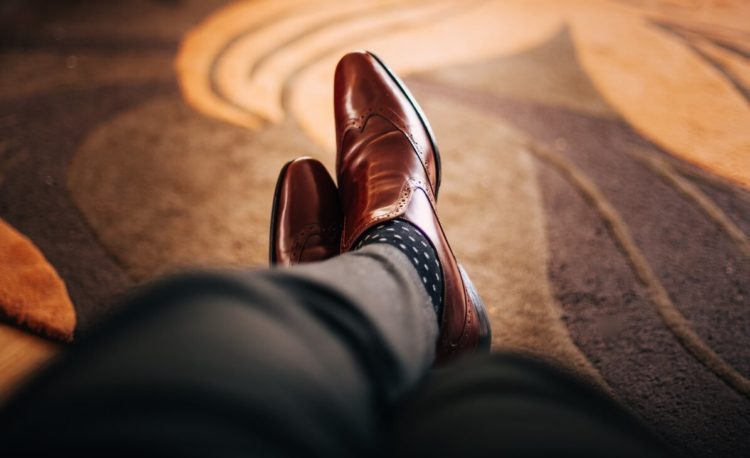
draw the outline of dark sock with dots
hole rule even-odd
[[[422,284],[430,298],[439,321],[441,317],[443,301],[443,273],[434,248],[428,238],[417,227],[403,220],[395,219],[376,225],[363,234],[354,245],[355,250],[371,244],[378,243],[388,244],[398,249],[406,255],[418,273]]]

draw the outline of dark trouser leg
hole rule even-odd
[[[364,456],[378,453],[381,408],[409,387],[420,377],[432,359],[437,328],[432,306],[407,258],[391,247],[372,247],[307,268],[254,273],[235,278],[225,275],[183,276],[153,287],[131,300],[122,316],[82,340],[56,364],[25,388],[0,414],[0,448],[2,456],[42,455],[47,456]]]
[[[519,356],[498,354],[490,356],[471,358],[433,372],[406,403],[395,426],[397,455],[411,458],[447,456],[473,457],[508,456],[516,457],[561,456],[580,457],[584,456],[635,457],[665,456],[669,454],[652,434],[637,420],[605,395],[566,373],[545,363]]]

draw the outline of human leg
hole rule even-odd
[[[0,437],[8,456],[75,453],[82,456],[159,455],[166,456],[301,455],[324,456],[367,455],[377,453],[380,410],[416,382],[433,358],[437,327],[432,307],[406,257],[391,247],[375,246],[302,268],[229,275],[204,274],[180,276],[151,287],[130,299],[121,316],[82,339],[56,363],[20,392],[0,413]]]
[[[453,456],[470,457],[511,456],[515,457],[560,456],[582,457],[595,456],[628,457],[670,456],[671,452],[637,419],[605,394],[568,373],[545,362],[514,354],[495,354],[490,356],[474,357],[434,371],[405,403],[394,428],[396,456],[417,457]]]

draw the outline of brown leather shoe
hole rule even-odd
[[[341,215],[338,192],[335,184],[323,165],[317,160],[305,157],[292,160],[282,168],[275,189],[271,219],[269,260],[271,265],[286,266],[307,262],[321,261],[339,254]]]
[[[491,338],[489,320],[483,303],[464,269],[459,266],[447,241],[435,211],[435,201],[440,181],[440,167],[439,156],[428,121],[402,82],[373,53],[359,52],[345,55],[336,67],[334,102],[338,148],[337,161],[338,180],[344,218],[341,241],[341,252],[349,251],[356,240],[371,227],[383,221],[400,218],[420,228],[433,244],[438,255],[444,274],[443,311],[440,336],[437,348],[439,361],[472,349],[489,350]]]

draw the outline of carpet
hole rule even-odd
[[[332,74],[338,57],[355,48],[372,50],[402,75],[430,118],[443,156],[443,182],[439,210],[449,239],[489,306],[494,331],[493,348],[526,352],[563,363],[626,404],[669,442],[690,456],[747,456],[750,452],[750,142],[750,8],[744,1],[670,1],[370,0],[361,2],[142,0],[127,2],[0,2],[0,381],[0,397],[6,396],[42,363],[112,313],[112,299],[137,284],[171,271],[200,266],[265,266],[271,196],[279,168],[294,156],[309,155],[333,166]]]

